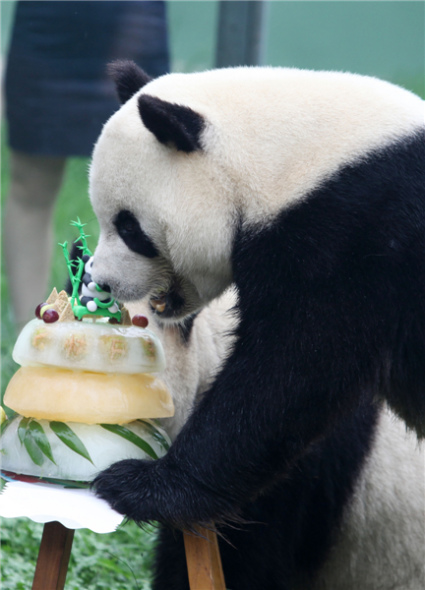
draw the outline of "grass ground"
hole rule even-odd
[[[128,523],[111,534],[96,534],[85,529],[76,530],[66,583],[66,590],[149,590],[154,532],[153,528],[142,530],[132,523]],[[27,590],[31,588],[42,530],[42,525],[26,519],[2,519],[2,531],[1,535],[2,551],[1,586],[2,590]]]
[[[76,530],[66,585],[67,590],[148,590],[150,586],[150,577],[155,530],[151,527],[142,530],[133,523],[127,523],[111,534],[97,534],[85,529]],[[43,526],[26,519],[1,519],[1,590],[26,590],[31,587]],[[87,233],[91,235],[90,246],[94,248],[98,234],[97,225],[88,200],[87,181],[88,159],[71,159],[68,164],[66,176],[57,204],[54,218],[55,234],[55,244],[67,240],[70,244],[78,235],[68,223],[78,216],[87,223]],[[2,358],[1,387],[2,395],[10,378],[17,368],[11,357],[16,335],[8,297],[7,280],[2,263],[1,270],[1,354]],[[51,287],[65,284],[66,272],[62,250],[58,246],[54,252],[51,279]],[[1,194],[3,203],[8,186],[7,152],[2,134],[1,183]]]

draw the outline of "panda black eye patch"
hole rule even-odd
[[[159,253],[154,244],[142,229],[137,219],[134,214],[127,210],[123,210],[118,213],[113,222],[118,234],[130,250],[143,256],[150,258],[156,257]]]

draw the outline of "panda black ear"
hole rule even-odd
[[[188,153],[202,149],[200,138],[205,125],[204,117],[187,107],[167,102],[155,97],[143,94],[138,99],[140,115],[144,124],[156,137],[162,144],[174,146],[178,150]]]
[[[122,105],[126,102],[139,90],[152,80],[150,77],[132,61],[128,60],[117,60],[110,63],[107,68],[109,76],[112,78],[115,83],[118,96]]]

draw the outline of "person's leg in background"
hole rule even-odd
[[[18,330],[34,315],[34,301],[41,302],[45,299],[50,270],[53,239],[53,226],[52,217],[57,196],[61,186],[65,170],[66,158],[34,155],[10,150],[10,185],[3,218],[4,250],[10,297]]]

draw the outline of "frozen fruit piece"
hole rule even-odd
[[[38,319],[41,319],[41,312],[42,308],[48,305],[47,302],[43,302],[38,305],[35,310],[35,314]]]
[[[59,320],[59,313],[54,309],[47,309],[46,311],[42,312],[42,318],[45,323],[53,323]]]
[[[147,317],[142,315],[134,315],[132,319],[132,324],[138,326],[142,328],[146,328],[147,327],[149,322]]]

